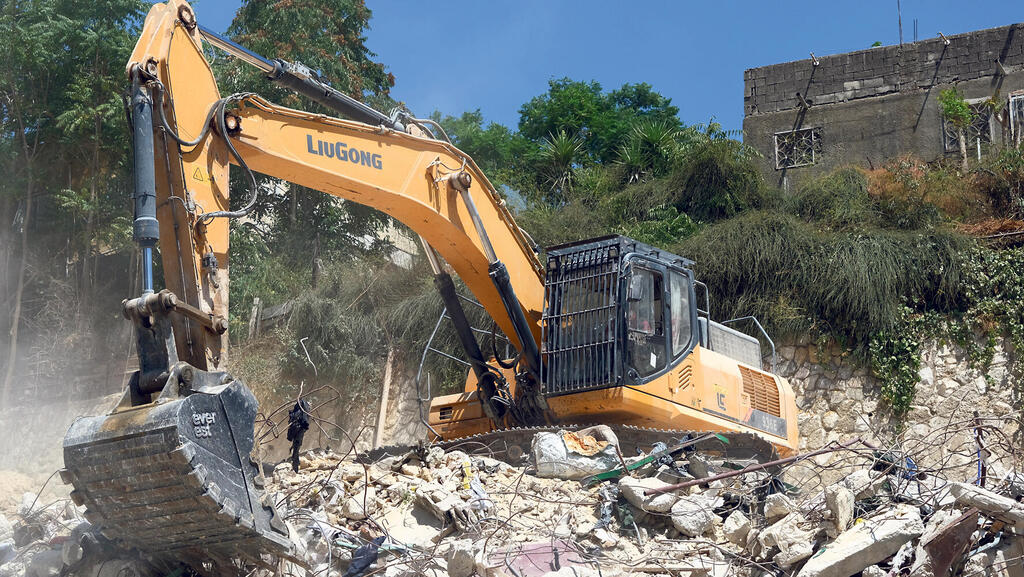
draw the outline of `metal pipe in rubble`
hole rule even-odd
[[[405,128],[401,123],[363,103],[337,90],[319,79],[316,73],[300,63],[294,63],[279,59],[270,60],[252,52],[227,38],[199,25],[199,31],[207,41],[242,61],[257,68],[271,80],[315,101],[326,107],[360,122],[375,125],[382,125],[397,131],[404,132]]]
[[[753,464],[739,470],[730,471],[709,477],[701,478],[662,487],[644,490],[648,494],[657,494],[674,491],[729,478],[749,473],[792,463],[823,454],[845,450],[852,450],[854,445],[860,444],[869,449],[875,448],[860,437],[840,444],[831,444],[821,449],[811,452],[792,456],[764,463]]]
[[[133,133],[134,157],[134,179],[133,202],[134,207],[133,238],[142,250],[143,272],[143,293],[153,293],[153,248],[159,240],[159,226],[156,216],[155,161],[153,125],[153,102],[140,69],[136,66],[132,71],[131,113]]]

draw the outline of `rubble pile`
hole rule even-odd
[[[883,450],[856,443],[779,467],[764,467],[752,461],[685,451],[666,456],[663,445],[653,459],[617,455],[613,444],[566,432],[536,434],[531,454],[512,464],[485,455],[434,447],[362,463],[320,450],[303,456],[298,474],[282,463],[267,484],[295,531],[314,575],[440,575],[490,577],[704,575],[795,575],[799,577],[996,575],[1024,576],[1024,478],[991,456],[996,448],[989,445],[982,454],[983,475],[969,476],[969,469],[927,469],[896,446]],[[799,476],[837,479],[795,487],[785,481],[789,467],[804,468]],[[368,544],[377,560],[358,572],[351,571],[352,559]]]
[[[301,455],[297,473],[287,461],[265,472],[266,497],[274,501],[291,529],[296,556],[273,567],[249,567],[238,574],[330,577],[448,575],[453,577],[730,576],[793,575],[799,577],[883,576],[942,577],[953,575],[1024,577],[1024,480],[1010,439],[1001,444],[994,434],[984,447],[941,445],[942,460],[928,460],[920,440],[911,454],[906,443],[877,448],[855,440],[776,465],[685,447],[685,439],[666,439],[642,455],[622,455],[613,436],[562,431],[536,433],[529,453],[512,462],[496,459],[486,447],[419,447],[375,457],[314,450]],[[29,493],[11,521],[0,517],[0,576],[104,575],[160,575],[103,539],[68,501],[40,507]],[[950,453],[971,454],[976,460],[949,459]],[[977,420],[956,426],[981,429]]]

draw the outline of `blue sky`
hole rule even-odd
[[[546,90],[549,79],[565,77],[598,81],[607,90],[627,83],[646,82],[674,101],[685,124],[704,122],[713,117],[728,129],[740,129],[743,116],[743,71],[748,68],[809,57],[811,50],[818,56],[868,48],[873,43],[898,44],[896,0],[772,2],[633,0],[517,0],[366,0],[373,13],[366,44],[397,78],[391,96],[406,103],[417,115],[426,115],[435,109],[449,115],[480,108],[486,118],[515,128],[520,105]],[[1019,0],[984,1],[902,0],[904,41],[912,41],[915,18],[921,39],[1024,21],[1024,10]],[[241,1],[237,0],[201,0],[195,6],[199,22],[213,29],[225,31]]]

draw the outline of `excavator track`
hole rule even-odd
[[[446,450],[459,450],[471,455],[483,455],[515,463],[528,453],[534,436],[539,432],[578,431],[595,425],[560,425],[513,428],[496,430],[456,439],[435,441],[431,446],[438,446]],[[695,443],[694,449],[710,456],[732,459],[752,459],[758,462],[767,462],[777,458],[777,452],[769,442],[754,434],[745,433],[715,432],[728,440],[727,444],[716,438]],[[647,428],[628,425],[608,425],[618,438],[620,450],[624,457],[631,457],[641,453],[649,453],[656,442],[663,442],[670,445],[688,435],[695,438],[711,431],[691,431]],[[382,447],[360,454],[360,460],[373,461],[386,457],[405,454],[416,447],[395,445]]]

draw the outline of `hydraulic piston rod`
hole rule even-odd
[[[242,61],[259,69],[271,80],[315,101],[324,106],[360,122],[375,125],[382,125],[397,131],[405,131],[404,126],[387,115],[337,90],[321,80],[315,72],[298,62],[293,63],[280,59],[269,60],[204,27],[199,24],[198,28],[203,37],[212,44]]]
[[[133,238],[142,250],[143,280],[143,293],[153,293],[153,248],[159,240],[159,226],[156,216],[156,197],[154,141],[152,120],[153,103],[140,69],[134,68],[131,73],[132,86],[131,99],[131,110],[134,152],[134,180],[133,201],[134,207]]]

